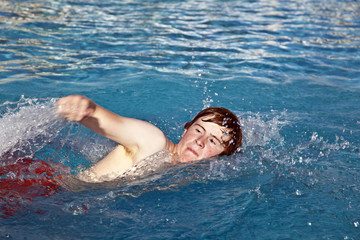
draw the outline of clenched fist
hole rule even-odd
[[[78,95],[69,95],[71,96],[64,97],[58,100],[56,104],[56,108],[58,113],[69,121],[80,121],[90,116],[94,113],[96,106],[96,105],[93,101],[88,98],[84,96]]]

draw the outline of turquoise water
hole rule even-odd
[[[0,5],[0,151],[3,167],[21,157],[26,157],[64,164],[75,173],[97,161],[109,151],[114,144],[77,125],[66,123],[54,114],[53,105],[57,98],[70,94],[83,94],[93,99],[99,104],[117,113],[150,121],[159,127],[174,141],[178,141],[183,129],[183,124],[194,116],[196,112],[207,106],[223,106],[232,110],[241,118],[244,134],[242,154],[171,169],[141,181],[114,187],[105,185],[88,187],[79,192],[62,191],[49,197],[38,197],[31,200],[24,197],[5,196],[1,206],[17,206],[14,214],[5,217],[1,212],[0,239],[360,239],[360,154],[359,150],[360,142],[360,2],[353,0],[288,1],[258,0],[253,1],[211,0],[190,1],[88,0],[33,0],[13,1],[1,0]],[[12,178],[11,172],[0,178]]]

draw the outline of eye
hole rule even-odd
[[[195,131],[199,133],[201,133],[200,129],[196,128]]]
[[[209,140],[211,144],[216,145],[217,145],[217,141],[214,139],[212,138]]]

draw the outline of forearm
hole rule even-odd
[[[119,141],[117,135],[120,135],[119,134],[116,129],[121,123],[122,125],[122,117],[96,104],[95,103],[95,108],[92,114],[91,115],[84,118],[80,121],[79,122],[91,130],[105,137],[118,142]]]

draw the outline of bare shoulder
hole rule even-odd
[[[137,161],[145,158],[161,150],[168,148],[169,142],[170,142],[163,132],[157,127],[151,123],[140,120],[136,120],[137,122],[137,127],[134,138],[136,138],[137,146],[137,153],[135,158]]]

